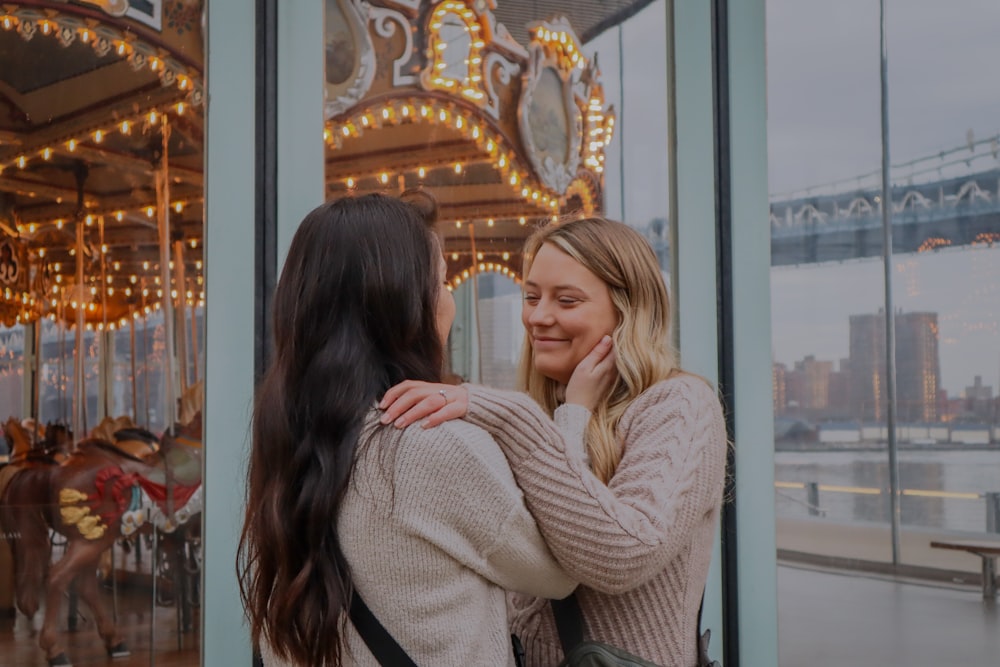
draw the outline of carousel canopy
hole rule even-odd
[[[201,0],[183,2],[104,0],[89,2],[22,1],[0,3],[0,265],[8,246],[21,263],[16,282],[4,282],[4,268],[0,266],[0,289],[5,289],[0,316],[7,325],[46,313],[74,322],[79,307],[90,324],[119,324],[122,318],[159,303],[163,291],[159,229],[169,215],[170,240],[185,244],[184,267],[173,267],[168,289],[200,298],[203,176],[202,51]],[[83,282],[77,279],[77,252],[82,258]],[[165,183],[157,190],[157,172]],[[77,225],[83,228],[82,240],[77,238]]]
[[[432,193],[438,201],[451,281],[454,286],[477,271],[498,271],[519,280],[521,246],[533,224],[601,211],[605,149],[613,135],[615,116],[606,105],[597,61],[587,56],[576,28],[566,16],[554,15],[544,20],[527,21],[524,12],[570,7],[592,32],[622,12],[635,10],[637,3],[528,3],[476,0],[354,2],[350,0],[328,0],[326,16],[326,102],[327,182],[329,196],[375,191],[399,191],[419,187]],[[499,19],[506,10],[511,21],[521,21],[513,32]]]

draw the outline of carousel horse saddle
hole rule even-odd
[[[165,486],[168,481],[184,486],[195,486],[200,484],[202,480],[202,457],[201,448],[195,445],[189,445],[179,439],[172,439],[169,444],[159,451],[157,456],[148,456],[143,460],[153,467],[144,476],[151,481]]]

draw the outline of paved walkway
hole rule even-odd
[[[983,601],[979,586],[951,586],[917,583],[870,575],[817,570],[783,564],[778,568],[779,636],[779,667],[995,667],[1000,664],[1000,616],[997,603]]]

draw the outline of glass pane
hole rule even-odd
[[[0,456],[0,663],[16,666],[48,664],[47,660],[89,665],[130,654],[121,664],[198,665],[199,659],[201,456],[200,389],[203,309],[203,181],[204,109],[202,0],[135,2],[13,2],[0,5],[0,406],[5,444]]]
[[[646,233],[665,259],[667,232],[666,76],[665,1],[656,2],[620,27],[607,20],[631,3],[555,3],[543,11],[532,3],[514,0],[491,3],[447,1],[436,3],[391,2],[370,9],[345,0],[326,0],[325,128],[327,193],[330,198],[379,191],[398,193],[417,187],[435,196],[439,207],[439,230],[444,239],[449,281],[459,308],[449,344],[450,369],[456,382],[465,379],[513,389],[523,333],[519,315],[520,248],[535,226],[575,215],[602,214],[623,219]],[[615,138],[622,124],[630,132],[627,144]]]
[[[939,6],[888,2],[888,25],[893,254],[889,261],[893,301],[887,309],[882,243],[879,4],[768,1],[769,157],[770,161],[777,535],[779,555],[779,632],[781,664],[854,664],[988,664],[1000,647],[980,601],[982,560],[966,552],[931,548],[934,541],[968,539],[998,543],[991,502],[998,471],[995,388],[1000,380],[997,279],[1000,275],[995,208],[998,178],[995,118],[1000,96],[966,72],[971,61],[998,51],[990,35],[1000,20],[1000,12],[972,1]],[[891,426],[899,449],[900,548],[894,561],[890,523],[891,483],[887,448]],[[895,333],[895,423],[889,423],[886,311],[893,314]],[[949,631],[930,638],[923,629],[944,622]],[[909,576],[872,582],[878,574]]]
[[[898,231],[894,261],[894,298],[900,313],[897,319],[901,485],[904,490],[901,506],[905,533],[902,556],[905,563],[947,571],[950,579],[977,585],[982,573],[982,560],[969,553],[929,548],[933,540],[1000,540],[1000,517],[992,509],[1000,491],[1000,459],[996,394],[1000,383],[1000,242],[997,201],[1000,172],[996,118],[1000,108],[1000,90],[982,86],[975,77],[958,75],[972,58],[1000,57],[992,32],[1000,23],[1000,8],[968,0],[960,0],[946,7],[899,5],[890,16],[893,176],[893,225]],[[931,65],[940,73],[949,72],[946,94],[932,93],[919,83]],[[932,59],[924,46],[932,40],[943,49]],[[964,27],[945,19],[962,15]]]

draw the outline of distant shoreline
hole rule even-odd
[[[888,446],[885,441],[879,442],[843,443],[789,442],[775,442],[775,452],[815,452],[819,453],[832,452],[869,452],[888,451]],[[898,443],[898,451],[914,451],[918,452],[941,451],[945,452],[956,451],[995,451],[1000,452],[1000,443],[978,444],[944,443],[926,444]]]

